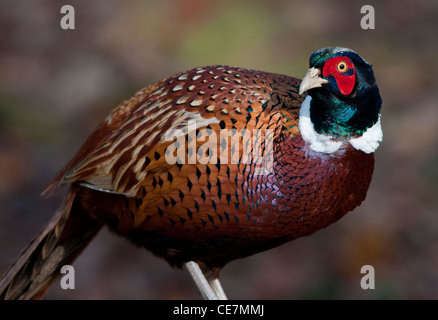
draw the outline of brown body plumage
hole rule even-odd
[[[37,246],[26,251],[27,259],[38,263],[17,264],[9,272],[9,281],[2,281],[3,298],[30,298],[42,292],[62,264],[72,261],[103,225],[167,260],[172,265],[179,266],[188,261],[194,261],[212,270],[218,270],[230,261],[268,249],[301,236],[307,235],[334,222],[363,201],[370,183],[374,164],[373,154],[367,154],[348,145],[329,155],[313,151],[298,130],[299,108],[305,96],[298,95],[300,80],[287,76],[224,66],[195,69],[173,76],[139,91],[129,100],[122,103],[99,125],[76,155],[64,168],[46,192],[54,192],[60,185],[71,184],[67,199],[59,211],[58,220],[45,230],[35,242]],[[264,165],[244,160],[246,147],[253,141],[243,134],[245,129],[252,133],[255,128],[263,134],[270,131],[272,136],[262,136],[261,149],[264,156],[272,156],[272,170],[268,173],[256,174],[256,170]],[[217,154],[207,154],[208,164],[190,163],[190,146],[197,137],[197,147],[208,141],[217,146]],[[166,160],[166,149],[176,141],[185,142],[183,163],[169,164]],[[46,261],[59,248],[63,248],[55,267],[32,288],[33,280],[29,274],[37,274],[46,265]],[[241,135],[237,138],[240,148],[237,152],[228,139],[228,145],[219,137],[222,129],[234,130]],[[197,122],[197,131],[191,136],[187,124],[191,120]],[[216,138],[204,139],[202,128],[216,133]],[[228,150],[228,164],[219,157]],[[178,132],[182,140],[172,139],[172,132]],[[52,226],[57,224],[58,228],[55,233]],[[273,147],[269,155],[268,144]],[[83,232],[75,231],[79,226]]]

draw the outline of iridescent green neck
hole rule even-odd
[[[354,102],[350,99],[341,100],[331,94],[328,94],[322,91],[318,91],[312,92],[312,98],[310,110],[311,120],[317,133],[330,135],[336,138],[348,138],[362,135],[367,129],[371,127],[377,122],[380,109],[381,102],[379,94],[372,87],[367,90],[361,92],[361,94],[355,97]],[[362,94],[364,98],[361,99]]]

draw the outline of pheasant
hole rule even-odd
[[[203,297],[207,299],[227,299],[219,280],[219,272],[229,262],[272,248],[330,225],[355,208],[365,199],[374,168],[374,153],[382,139],[380,112],[382,102],[371,65],[351,49],[336,47],[318,49],[310,56],[309,69],[302,81],[289,76],[226,66],[209,66],[179,73],[139,91],[130,99],[121,103],[95,130],[73,158],[61,171],[44,193],[49,196],[63,185],[69,185],[69,190],[55,216],[36,238],[31,242],[4,276],[0,284],[0,296],[4,299],[32,299],[41,298],[64,264],[71,264],[104,225],[115,233],[165,259],[171,266],[188,269]]]

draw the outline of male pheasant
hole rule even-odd
[[[372,177],[374,162],[373,154],[382,139],[380,120],[381,100],[371,65],[349,48],[321,48],[310,56],[310,68],[303,80],[283,75],[226,66],[210,66],[179,73],[139,91],[130,99],[122,103],[101,123],[45,192],[49,195],[65,183],[70,185],[64,202],[51,222],[27,247],[0,282],[0,297],[7,299],[28,299],[41,297],[62,266],[73,261],[104,225],[123,237],[165,259],[172,266],[188,268],[204,297],[210,299],[226,299],[218,278],[219,270],[230,261],[266,250],[302,236],[308,235],[336,221],[364,201]]]

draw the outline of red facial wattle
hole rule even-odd
[[[340,92],[344,95],[349,95],[354,88],[356,79],[355,74],[355,70],[354,65],[348,57],[344,57],[340,56],[329,59],[325,64],[322,70],[322,75],[326,78],[333,77],[336,81]]]

